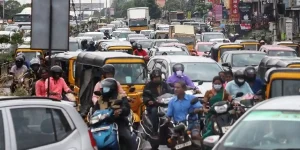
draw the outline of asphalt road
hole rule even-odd
[[[142,139],[142,145],[141,146],[142,150],[151,150],[151,146],[149,142]],[[171,150],[165,145],[160,145],[159,150]],[[143,132],[140,126],[139,128],[139,132]]]

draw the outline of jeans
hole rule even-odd
[[[196,120],[194,121],[189,121],[188,130],[191,131],[192,136],[195,135],[193,136],[198,136],[200,133],[200,122]]]
[[[127,150],[135,150],[136,146],[135,139],[132,138],[130,128],[129,130],[129,126],[124,123],[119,123],[118,126],[118,130],[120,142],[119,146],[120,145],[123,149],[123,147]]]
[[[153,126],[153,131],[156,132],[158,131],[158,125],[159,119],[157,114],[158,112],[158,108],[156,107],[147,107],[147,111],[149,114],[150,119]]]

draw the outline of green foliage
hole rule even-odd
[[[12,19],[12,18],[15,14],[20,13],[23,9],[27,7],[31,7],[31,4],[26,4],[22,5],[17,1],[13,0],[9,0],[5,2],[5,19]],[[3,5],[0,5],[0,16],[2,19],[3,13]]]
[[[20,33],[16,33],[12,35],[9,43],[10,43],[14,45],[18,44],[22,44],[24,42],[22,37],[24,36]]]
[[[202,2],[198,1],[196,1],[196,6],[195,11],[199,12],[200,16],[202,16],[206,14],[207,14],[208,10],[211,10],[212,9],[212,5],[210,4],[206,4]]]
[[[161,17],[161,11],[158,6],[155,2],[155,0],[147,0],[147,7],[149,7],[149,12],[151,20],[152,19],[157,19]]]
[[[1,53],[0,56],[0,64],[13,61],[14,52],[10,52],[12,53]]]
[[[165,4],[164,9],[170,11],[176,11],[181,10],[182,7],[183,9],[182,4],[183,3],[182,0],[167,0]]]

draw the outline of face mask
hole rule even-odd
[[[183,73],[182,71],[176,71],[176,75],[179,77],[182,77]]]
[[[238,79],[238,82],[242,83],[246,80],[243,79]]]
[[[222,87],[222,85],[216,84],[214,84],[213,87],[215,90],[220,90]]]

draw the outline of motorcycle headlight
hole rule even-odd
[[[215,106],[214,109],[217,113],[223,113],[227,111],[228,107],[228,105],[226,104],[222,106]]]
[[[106,114],[100,114],[96,116],[93,116],[90,121],[91,124],[94,124],[99,122],[103,120],[107,117],[109,116]]]

